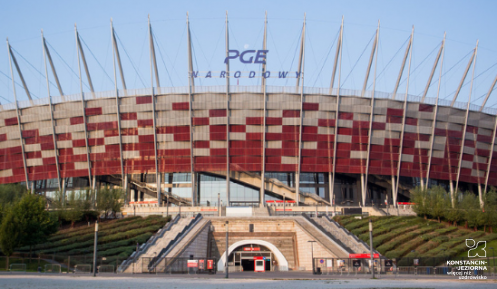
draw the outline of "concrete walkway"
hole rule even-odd
[[[275,288],[288,289],[297,288],[301,289],[306,288],[411,288],[449,288],[453,289],[466,288],[496,288],[497,283],[496,279],[476,281],[460,280],[452,278],[425,278],[421,277],[411,278],[391,278],[371,279],[365,276],[361,278],[345,278],[338,276],[332,276],[326,277],[313,275],[308,272],[291,272],[287,273],[276,272],[270,273],[249,274],[245,273],[231,274],[229,279],[224,279],[224,275],[220,274],[214,275],[157,275],[142,274],[129,276],[117,275],[109,275],[93,277],[89,275],[62,274],[58,275],[40,274],[0,274],[0,288],[10,288],[14,289],[23,288],[62,288],[73,289],[104,288],[108,289],[127,288],[147,289],[152,288],[201,288],[205,289],[224,288],[251,288],[264,289]]]

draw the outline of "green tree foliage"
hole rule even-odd
[[[4,255],[9,256],[13,253],[15,249],[21,246],[32,246],[46,241],[49,235],[56,232],[57,228],[57,224],[46,209],[46,202],[44,198],[36,195],[24,194],[20,201],[6,209],[4,217],[0,226],[0,246]]]
[[[479,224],[479,215],[481,211],[479,201],[477,196],[470,192],[467,192],[463,194],[462,203],[462,207],[464,211],[465,215],[464,219],[466,220],[468,226],[476,229]]]
[[[66,194],[65,201],[60,191],[56,192],[54,197],[50,204],[50,207],[55,215],[56,215],[59,221],[63,220],[67,221],[71,223],[71,227],[74,227],[75,222],[80,221],[84,218],[88,221],[90,221],[90,216],[93,220],[98,215],[95,209],[95,196],[94,191],[88,189],[81,191],[82,190],[72,191],[67,191]]]
[[[68,193],[66,204],[66,208],[62,210],[62,215],[64,219],[70,222],[71,222],[71,227],[74,227],[74,223],[82,219],[82,218],[84,214],[83,209],[84,211],[84,201],[81,197],[79,192],[73,191],[72,191]]]
[[[46,202],[44,198],[36,195],[26,194],[20,201],[20,202],[13,207],[14,213],[18,223],[18,228],[21,233],[21,244],[25,246],[31,246],[40,243],[45,242],[49,235],[57,231],[57,224],[46,209]]]
[[[497,227],[497,194],[494,190],[489,192],[485,194],[484,208],[484,212],[487,216],[486,221],[486,225],[490,227],[490,233],[493,233],[493,227]]]
[[[411,191],[411,201],[414,203],[413,208],[414,212],[419,216],[424,217],[426,218],[429,213],[429,204],[427,203],[427,199],[428,195],[426,190],[421,189],[420,187],[416,187],[412,193]]]
[[[53,215],[56,217],[59,222],[63,219],[64,208],[64,204],[61,191],[55,191],[54,196],[51,200],[49,205]]]
[[[26,187],[19,184],[2,184],[4,185],[0,185],[0,208],[5,208],[3,207],[8,206],[17,203],[26,192]]]
[[[110,188],[106,187],[102,187],[97,193],[97,210],[104,212],[106,217],[110,214],[112,214],[115,216],[116,213],[120,212],[122,206],[124,202],[124,192],[120,189]]]
[[[0,226],[0,247],[3,253],[7,258],[6,267],[7,271],[9,264],[9,258],[12,254],[16,248],[20,247],[21,233],[17,225],[18,223],[14,211],[11,209],[6,209],[2,222]]]
[[[445,213],[447,202],[448,195],[442,186],[438,186],[429,189],[427,193],[427,200],[426,204],[428,204],[426,209],[431,217],[436,218],[440,222]]]
[[[411,200],[414,204],[413,209],[416,214],[421,217],[429,217],[437,219],[440,222],[443,218],[455,226],[461,221],[466,221],[466,227],[471,227],[476,231],[478,227],[482,227],[485,232],[487,227],[490,226],[490,232],[493,232],[493,227],[497,226],[497,192],[491,191],[483,195],[482,204],[480,204],[480,200],[478,196],[471,192],[462,193],[458,192],[455,196],[453,203],[449,194],[443,187],[439,186],[426,190],[422,190],[418,187],[411,192]],[[483,203],[483,209],[481,206]]]
[[[446,206],[445,214],[444,216],[446,220],[453,224],[455,226],[457,226],[458,222],[462,221],[465,217],[465,213],[462,206],[461,200],[457,196],[455,202],[454,200],[454,205],[452,208],[452,202],[449,194],[449,196],[446,200],[445,208]]]

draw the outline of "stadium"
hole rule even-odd
[[[39,69],[20,53],[20,43],[7,41],[9,70],[7,96],[0,106],[0,189],[7,198],[17,192],[20,198],[2,207],[2,230],[27,231],[10,250],[2,250],[11,269],[50,272],[84,274],[124,273],[129,274],[215,274],[219,271],[241,277],[251,273],[295,271],[287,278],[324,274],[385,274],[395,278],[399,274],[447,275],[453,268],[447,261],[478,257],[496,242],[495,225],[497,174],[496,148],[497,108],[489,104],[497,79],[490,68],[475,73],[479,43],[457,62],[446,63],[446,36],[436,38],[436,46],[427,56],[423,48],[414,53],[414,28],[399,33],[406,40],[393,55],[382,55],[398,46],[380,42],[380,22],[357,60],[349,61],[364,46],[352,38],[344,38],[344,21],[342,17],[334,39],[312,31],[320,21],[299,19],[293,47],[280,38],[275,42],[266,14],[254,46],[236,41],[242,34],[244,43],[252,43],[249,36],[231,28],[227,13],[225,18],[204,20],[219,25],[192,26],[187,13],[183,39],[176,26],[166,39],[171,48],[163,49],[161,33],[156,33],[149,17],[141,45],[124,45],[111,20],[107,54],[112,56],[100,62],[90,47],[104,43],[74,27],[74,63],[68,64],[42,32]],[[31,243],[26,241],[38,225],[25,230],[17,216],[28,210],[30,198],[47,220],[46,236]],[[140,61],[134,63],[126,48],[141,46]],[[279,34],[289,34],[292,26],[275,17],[286,30]],[[1,234],[2,247],[5,240],[17,238],[14,234]],[[112,84],[112,90],[100,90],[104,81]],[[217,43],[213,32],[215,27],[222,28]],[[31,262],[33,252],[37,258],[37,270]],[[320,40],[318,46],[312,46],[316,33]],[[358,87],[348,76],[360,78]],[[326,54],[318,63],[316,52]],[[131,28],[125,32],[138,39]],[[481,74],[492,82],[486,86]],[[469,256],[469,247],[479,254]],[[245,32],[257,26],[245,25]],[[212,50],[201,50],[204,43]],[[467,241],[476,240],[472,248]],[[180,85],[171,80],[178,77]]]
[[[149,22],[149,41],[151,88],[137,89],[127,88],[122,68],[118,43],[112,27],[115,90],[109,91],[94,91],[80,36],[75,29],[81,90],[80,94],[64,95],[49,49],[43,37],[43,49],[47,82],[50,70],[61,95],[33,100],[12,47],[8,45],[14,96],[16,92],[14,80],[17,75],[29,100],[3,104],[0,108],[0,184],[23,182],[29,189],[43,194],[87,187],[96,188],[106,184],[121,186],[126,192],[126,203],[199,207],[236,206],[262,207],[275,202],[309,205],[364,207],[374,205],[394,205],[408,201],[412,188],[441,185],[452,192],[470,190],[480,195],[497,184],[496,157],[494,153],[497,120],[496,110],[484,106],[494,87],[494,81],[481,107],[471,104],[471,94],[467,103],[458,102],[457,98],[465,79],[469,79],[475,64],[478,45],[474,49],[452,101],[440,99],[434,76],[442,72],[445,38],[441,43],[422,96],[397,91],[402,78],[409,84],[413,34],[409,37],[393,94],[375,91],[379,25],[373,41],[363,88],[356,90],[340,88],[343,22],[338,36],[330,86],[326,88],[305,87],[305,20],[302,30],[296,71],[266,71],[267,19],[261,50],[238,51],[231,48],[226,28],[225,70],[215,72],[194,70],[190,30],[187,25],[189,83],[188,87],[160,87],[152,28]],[[261,63],[262,71],[230,71],[230,63]],[[295,86],[270,86],[265,83],[270,77],[289,78],[296,82]],[[197,80],[218,77],[227,84],[220,86],[200,86]],[[261,84],[256,86],[234,85],[239,78],[260,78]],[[437,98],[426,96],[430,88],[436,92]],[[84,91],[83,78],[88,83],[89,91]],[[368,81],[373,83],[373,89],[368,91]]]

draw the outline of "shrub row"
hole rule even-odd
[[[152,225],[147,227],[132,230],[112,235],[106,236],[99,238],[99,243],[104,244],[131,238],[145,233],[152,232],[154,233],[163,226],[159,225]],[[51,254],[57,252],[64,252],[79,248],[87,247],[92,245],[94,241],[93,239],[82,242],[77,242],[69,245],[43,250],[38,251],[43,254]]]
[[[384,255],[395,248],[404,243],[416,237],[420,234],[422,234],[426,232],[428,232],[432,229],[429,227],[423,227],[411,232],[406,233],[402,235],[400,235],[383,244],[376,248],[380,253]]]
[[[99,252],[107,250],[118,247],[131,246],[136,247],[136,242],[141,244],[146,242],[154,233],[148,232],[132,238],[103,244],[99,244],[97,248]],[[91,253],[93,252],[93,246],[87,246],[87,247],[75,249],[65,252],[65,254],[70,255],[81,255]]]
[[[409,241],[405,243],[401,246],[397,247],[397,249],[390,251],[385,254],[386,257],[390,259],[395,258],[397,259],[402,257],[407,253],[421,245],[425,242],[422,238],[414,238]]]
[[[103,232],[99,230],[99,236],[102,237],[109,236],[117,234],[122,233],[136,229],[152,226],[164,226],[167,222],[165,218],[161,219],[154,218],[150,219],[146,219],[141,222],[133,222],[124,226],[112,229],[108,229]],[[92,232],[87,234],[59,240],[60,241],[52,242],[50,241],[46,243],[38,245],[33,248],[36,250],[45,250],[58,247],[62,247],[67,245],[86,241],[93,240],[94,236],[94,232]],[[21,248],[21,250],[25,248]]]
[[[152,215],[145,218],[139,216],[131,217],[120,219],[110,221],[99,224],[99,232],[103,233],[109,230],[120,228],[124,226],[128,226],[132,224],[152,222],[156,220],[165,219],[159,215]],[[75,229],[66,229],[62,230],[51,236],[52,237],[48,240],[52,242],[73,237],[89,234],[93,234],[94,230],[94,226],[87,227],[82,227]]]
[[[86,234],[94,232],[94,226],[90,226],[88,227],[80,227],[76,229],[72,228],[61,230],[56,233],[49,238],[50,241],[58,241],[58,240]],[[135,222],[142,222],[144,219],[141,217],[129,217],[131,218],[126,218],[115,220],[110,221],[99,224],[99,231],[104,231],[111,228],[116,228],[122,226]]]
[[[383,244],[377,242],[376,239],[377,238],[399,228],[403,228],[411,226],[413,224],[420,223],[421,220],[418,218],[401,218],[391,217],[388,223],[384,223],[384,225],[376,226],[376,229],[373,230],[373,239],[374,247]],[[368,226],[366,232],[358,236],[360,239],[369,244],[369,230]],[[391,237],[395,237],[397,235],[390,235]]]

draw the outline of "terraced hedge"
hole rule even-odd
[[[144,218],[140,217],[133,217],[115,220],[99,224],[98,256],[110,259],[122,259],[126,258],[133,252],[136,247],[136,243],[144,243],[171,219],[156,215]],[[65,256],[90,256],[93,254],[94,232],[94,226],[86,227],[87,226],[73,229],[68,229],[62,230],[51,236],[47,242],[33,247],[33,253],[42,254],[55,254]],[[22,247],[19,251],[25,253],[29,251],[29,247]]]
[[[487,234],[482,231],[474,232],[470,230],[449,226],[433,221],[417,217],[403,217],[390,216],[386,217],[372,217],[373,225],[373,245],[375,249],[388,258],[433,257],[439,258],[446,257],[444,258],[454,257],[467,250],[465,243],[465,239],[473,239],[491,241],[497,239],[497,234]],[[362,240],[369,244],[369,231],[368,218],[358,219],[354,216],[338,216],[334,219]]]

